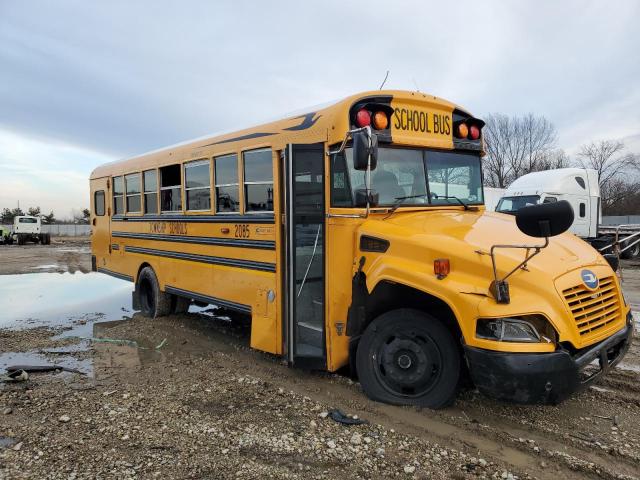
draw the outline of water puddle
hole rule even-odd
[[[0,289],[0,328],[21,329],[42,326],[53,328],[72,327],[64,336],[91,336],[93,321],[117,320],[132,314],[130,310],[132,283],[94,272],[86,273],[39,273],[2,276],[2,285]]]
[[[3,276],[0,288],[0,328],[21,331],[38,327],[44,327],[62,331],[51,338],[52,345],[39,348],[28,346],[22,351],[0,352],[0,374],[9,366],[22,365],[57,366],[78,371],[95,378],[109,377],[116,369],[135,371],[146,363],[161,361],[168,355],[197,354],[208,352],[211,346],[198,334],[178,339],[186,333],[169,323],[165,325],[164,339],[137,338],[135,332],[132,338],[118,338],[118,333],[109,331],[123,322],[128,322],[134,312],[130,309],[133,284],[98,273],[61,273],[38,273]],[[230,326],[231,319],[225,310],[213,305],[203,307],[191,305],[189,309],[195,321],[199,319],[207,324],[212,320]],[[41,269],[54,268],[56,265],[42,265]],[[72,375],[63,371],[62,375]]]

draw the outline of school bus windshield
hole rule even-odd
[[[421,149],[392,148],[382,147],[378,149],[377,168],[371,173],[371,188],[379,194],[379,206],[392,206],[402,197],[412,197],[401,201],[404,206],[442,205],[459,204],[458,199],[466,204],[483,204],[480,156],[475,154],[468,154]],[[354,170],[352,150],[348,148],[342,153],[332,156],[332,207],[355,207],[355,191],[365,188],[365,172]]]

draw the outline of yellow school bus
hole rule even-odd
[[[200,139],[98,167],[90,177],[93,269],[134,283],[133,306],[151,318],[186,311],[191,302],[213,304],[251,316],[251,347],[285,357],[292,366],[333,371],[346,367],[359,378],[365,394],[378,401],[440,408],[450,404],[466,374],[487,395],[525,403],[556,403],[593,381],[622,359],[630,343],[633,330],[630,313],[611,263],[583,241],[566,232],[574,212],[564,202],[523,208],[515,217],[484,211],[482,186],[483,122],[452,102],[419,92],[373,90],[280,120],[240,131]]]

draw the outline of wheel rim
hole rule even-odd
[[[375,353],[373,357],[374,371],[379,382],[385,389],[394,395],[409,398],[419,397],[426,394],[436,386],[442,374],[443,364],[443,356],[438,346],[429,335],[419,329],[400,329],[402,330],[380,335],[375,348]]]
[[[150,283],[147,279],[143,279],[140,286],[140,292],[141,302],[144,312],[150,315],[153,314],[155,302],[154,296],[153,289]]]

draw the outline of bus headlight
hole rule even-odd
[[[540,315],[530,315],[522,317],[482,318],[478,319],[476,325],[476,337],[489,340],[509,342],[538,343],[551,343],[556,341],[557,336],[555,331],[546,318]]]

